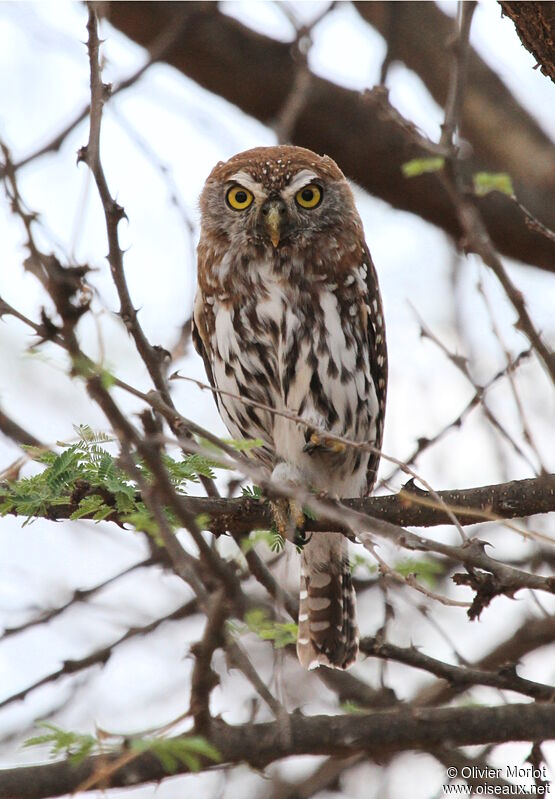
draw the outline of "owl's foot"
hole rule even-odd
[[[281,536],[302,548],[308,541],[306,537],[305,528],[306,519],[301,507],[296,501],[291,499],[280,498],[271,501],[271,507],[277,529]]]
[[[313,432],[308,439],[302,451],[312,455],[315,451],[337,454],[343,454],[346,450],[346,445],[343,443],[332,438]]]

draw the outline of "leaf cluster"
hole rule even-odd
[[[98,749],[99,741],[95,736],[68,731],[48,722],[41,722],[37,725],[44,729],[44,733],[27,739],[22,746],[27,747],[46,745],[50,745],[50,755],[53,759],[61,754],[73,765],[77,765],[84,759]]]
[[[44,733],[27,739],[23,745],[27,747],[49,745],[51,757],[55,758],[62,754],[73,765],[77,765],[89,755],[109,752],[116,755],[122,753],[122,749],[134,751],[139,755],[147,751],[152,753],[160,762],[165,771],[169,774],[175,773],[181,763],[191,771],[199,771],[202,766],[202,758],[216,763],[222,760],[217,749],[201,736],[186,736],[175,738],[164,738],[160,737],[124,739],[111,746],[107,746],[105,736],[101,737],[65,730],[51,723],[41,722],[38,726],[44,729]]]
[[[87,425],[80,425],[75,428],[78,438],[74,443],[57,442],[63,448],[61,453],[31,451],[34,460],[45,467],[40,473],[9,483],[3,488],[0,515],[11,513],[27,517],[24,525],[37,517],[47,517],[52,508],[59,505],[75,506],[70,518],[75,520],[86,516],[100,522],[116,512],[120,519],[133,525],[136,529],[155,535],[157,531],[156,524],[139,496],[138,487],[119,466],[116,458],[107,447],[114,439],[102,432],[94,431]],[[163,459],[171,481],[179,493],[186,493],[188,483],[197,482],[201,476],[214,477],[213,464],[204,456],[197,454],[186,455],[179,461],[166,454]],[[136,468],[146,482],[150,482],[151,474],[141,459],[136,459]],[[171,526],[177,526],[177,522],[168,515]]]
[[[256,634],[263,640],[272,641],[275,648],[279,649],[292,644],[296,644],[298,632],[298,625],[294,623],[287,623],[277,622],[270,618],[265,610],[259,608],[255,608],[250,610],[245,614],[244,619],[247,630]]]
[[[139,753],[149,751],[158,759],[166,772],[172,774],[176,772],[180,764],[185,765],[191,772],[198,772],[202,766],[201,757],[216,763],[221,762],[221,756],[217,749],[201,736],[189,736],[177,738],[165,738],[135,739],[131,741],[131,749]]]
[[[248,537],[243,538],[241,542],[241,551],[245,554],[254,549],[257,544],[262,543],[266,544],[272,552],[277,553],[283,550],[286,541],[274,526],[271,530],[253,530]]]

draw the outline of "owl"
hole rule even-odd
[[[295,145],[252,148],[216,165],[207,179],[200,198],[201,232],[198,248],[198,286],[193,315],[193,341],[204,362],[211,386],[229,393],[214,394],[220,414],[233,438],[259,438],[264,443],[252,453],[274,481],[347,498],[367,495],[374,483],[380,457],[327,438],[326,433],[381,447],[386,399],[387,361],[384,321],[378,282],[349,184],[334,160]],[[297,654],[305,668],[324,666],[345,669],[353,663],[358,653],[358,630],[346,539],[338,533],[314,533],[302,549],[299,620]],[[288,411],[303,419],[302,424],[274,412]],[[248,400],[265,405],[268,410],[249,404]]]

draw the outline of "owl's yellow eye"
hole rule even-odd
[[[229,189],[226,195],[227,204],[234,210],[243,210],[249,207],[253,201],[253,195],[251,192],[239,185],[235,185]]]
[[[313,209],[320,204],[322,197],[322,191],[320,187],[315,184],[309,184],[309,185],[298,191],[294,198],[300,207],[307,209]]]

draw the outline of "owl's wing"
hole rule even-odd
[[[377,396],[379,408],[374,446],[381,450],[383,435],[386,402],[388,367],[385,327],[383,309],[377,275],[366,241],[364,247],[367,271],[368,302],[370,310],[368,317],[368,336],[370,368]],[[371,491],[376,479],[380,456],[376,453],[371,453],[369,460],[367,474],[367,492]]]
[[[215,388],[215,383],[213,373],[211,360],[209,354],[209,341],[208,330],[206,322],[205,309],[201,293],[199,291],[196,296],[192,321],[192,338],[193,344],[198,354],[202,357],[205,369],[210,385]],[[218,394],[212,391],[214,399],[219,411]]]

